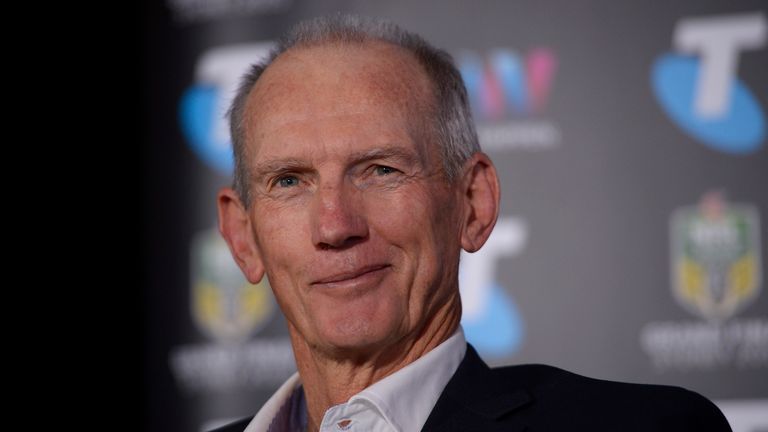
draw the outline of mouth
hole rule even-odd
[[[386,269],[391,266],[388,264],[376,264],[362,267],[349,271],[337,273],[317,279],[310,283],[311,286],[332,288],[335,287],[354,287],[376,279],[382,276]]]

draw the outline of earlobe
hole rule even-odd
[[[500,187],[496,169],[488,156],[478,151],[465,163],[464,177],[461,183],[461,190],[465,213],[463,219],[461,238],[461,247],[468,252],[475,252],[481,248],[490,235],[498,217],[500,198]]]
[[[246,210],[235,192],[230,188],[223,188],[217,195],[217,202],[219,221],[219,231],[227,243],[234,259],[249,282],[255,284],[263,278],[265,270],[261,256],[254,238],[250,220]]]

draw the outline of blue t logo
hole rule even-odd
[[[766,135],[765,116],[757,100],[747,86],[736,77],[739,51],[762,48],[766,43],[767,26],[765,17],[761,12],[723,17],[687,19],[681,20],[675,28],[674,45],[678,53],[665,54],[655,62],[652,72],[652,85],[657,98],[669,117],[688,133],[712,148],[729,153],[744,154],[756,151],[763,143]]]

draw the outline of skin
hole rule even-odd
[[[461,313],[457,274],[460,249],[476,252],[489,236],[498,215],[499,185],[495,169],[487,156],[478,152],[465,163],[461,176],[450,183],[445,178],[437,142],[429,129],[434,98],[428,78],[411,54],[400,48],[380,41],[351,45],[324,45],[290,49],[270,65],[252,89],[246,103],[246,155],[252,174],[253,205],[246,209],[233,190],[225,188],[218,193],[219,227],[246,279],[256,284],[266,273],[286,320],[307,400],[310,430],[317,430],[325,411],[415,360],[451,336],[459,324]]]

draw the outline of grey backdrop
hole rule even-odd
[[[739,153],[715,148],[685,129],[668,114],[653,87],[653,67],[663,55],[675,52],[674,34],[682,19],[702,17],[717,19],[746,13],[766,21],[765,1],[612,2],[608,1],[329,1],[275,0],[223,1],[172,0],[150,4],[144,23],[145,81],[148,94],[145,175],[146,274],[145,399],[147,431],[198,430],[224,420],[254,413],[294,368],[283,319],[263,286],[237,295],[241,283],[212,232],[216,225],[215,192],[231,180],[206,151],[222,154],[211,113],[226,89],[205,77],[226,75],[233,65],[227,56],[206,58],[206,54],[241,44],[269,43],[295,21],[341,10],[391,19],[452,53],[466,67],[472,58],[486,60],[500,50],[523,61],[537,49],[545,49],[554,64],[542,107],[534,109],[529,101],[516,110],[498,89],[489,91],[508,109],[495,117],[476,111],[480,133],[496,133],[495,141],[481,142],[497,165],[502,180],[502,219],[512,227],[507,251],[497,256],[480,256],[477,262],[493,259],[495,271],[485,275],[508,308],[477,324],[478,344],[490,364],[548,363],[597,378],[682,385],[712,398],[725,409],[736,430],[768,429],[768,299],[764,284],[766,231],[758,226],[768,214],[768,153],[764,131],[751,150]],[[740,307],[717,318],[677,299],[674,289],[675,260],[673,214],[700,215],[699,201],[711,191],[720,191],[720,204],[742,220],[741,248],[754,259],[746,274],[752,281],[737,298]],[[738,52],[736,76],[756,101],[764,128],[768,104],[768,42]],[[222,306],[228,300],[245,313],[233,319]],[[202,281],[210,282],[206,291],[195,291]],[[532,90],[529,69],[523,87]],[[250,310],[238,302],[250,299]],[[208,124],[195,133],[194,124]]]

